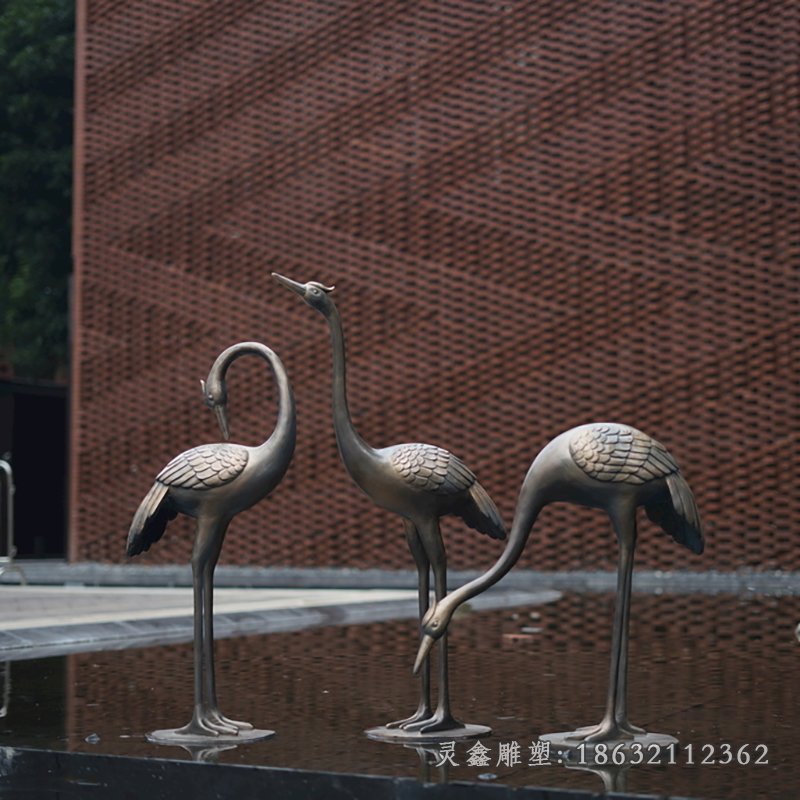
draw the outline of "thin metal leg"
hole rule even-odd
[[[223,733],[236,732],[228,726],[219,724],[209,712],[209,697],[207,693],[209,686],[213,687],[213,627],[208,624],[211,620],[211,605],[211,587],[207,572],[210,564],[213,571],[213,553],[218,553],[221,542],[215,542],[216,526],[206,520],[198,520],[197,532],[192,557],[194,600],[194,642],[193,646],[194,674],[194,711],[192,721],[178,732],[186,734],[218,736]]]
[[[407,542],[418,572],[418,603],[420,624],[429,606],[429,580],[430,564],[415,525],[409,521],[405,521],[405,529]],[[389,723],[384,727],[405,729],[409,725],[430,718],[431,714],[430,660],[426,659],[420,671],[420,698],[417,710],[410,717]]]
[[[621,686],[620,675],[627,675],[627,648],[623,640],[626,634],[625,627],[625,620],[630,600],[630,590],[635,539],[635,522],[632,509],[631,513],[612,518],[619,538],[619,557],[617,581],[617,592],[614,615],[609,676],[604,718],[597,727],[580,733],[585,742],[598,742],[630,737],[628,733],[622,731],[617,724],[616,717],[617,704]]]
[[[634,520],[630,548],[630,556],[626,563],[625,590],[620,650],[619,669],[617,694],[614,712],[614,717],[617,727],[623,732],[631,735],[644,734],[645,730],[631,724],[628,719],[628,655],[630,611],[632,584],[632,575],[637,534],[635,519]]]
[[[405,727],[406,730],[428,733],[456,728],[462,725],[451,713],[449,690],[448,649],[447,633],[441,637],[439,644],[439,696],[436,710],[429,719]],[[446,556],[437,519],[433,521],[420,533],[433,570],[436,600],[440,600],[447,594]]]
[[[217,736],[220,732],[207,721],[204,697],[204,649],[203,645],[204,629],[203,619],[204,607],[204,593],[202,564],[199,559],[193,558],[194,629],[193,655],[194,673],[193,677],[194,697],[194,708],[192,720],[178,732],[184,734]]]
[[[234,734],[241,730],[250,730],[254,727],[250,723],[231,719],[222,714],[219,708],[216,688],[213,622],[213,576],[222,543],[222,536],[219,540],[219,547],[212,562],[206,567],[204,578],[204,627],[205,698],[207,714],[222,730]]]

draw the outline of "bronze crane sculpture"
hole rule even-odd
[[[255,355],[265,359],[273,373],[278,387],[278,413],[276,426],[267,440],[255,447],[231,443],[206,444],[190,449],[173,458],[158,475],[134,516],[128,536],[127,552],[130,557],[147,550],[162,537],[168,522],[180,513],[196,518],[196,533],[191,560],[194,592],[194,710],[192,720],[183,728],[155,731],[147,736],[153,741],[188,745],[226,740],[238,742],[266,738],[274,732],[254,729],[252,725],[227,718],[219,710],[216,694],[213,639],[213,576],[228,526],[233,517],[265,497],[280,483],[291,461],[296,442],[296,420],[295,405],[289,380],[282,362],[271,349],[257,342],[244,342],[229,347],[218,356],[202,386],[205,403],[215,411],[224,437],[228,439],[226,374],[232,363],[244,355]]]
[[[346,388],[345,344],[341,318],[331,295],[332,289],[315,282],[301,284],[273,272],[276,280],[297,294],[327,319],[330,329],[333,363],[332,402],[333,424],[341,459],[354,482],[378,506],[400,515],[404,521],[406,539],[418,571],[418,594],[420,619],[429,605],[429,570],[433,571],[435,596],[440,599],[446,594],[446,556],[439,525],[440,517],[450,514],[458,515],[471,527],[495,539],[505,539],[506,530],[494,503],[468,467],[449,451],[429,444],[411,443],[376,449],[364,442],[355,429],[349,412]],[[450,706],[446,640],[442,639],[439,653],[439,695],[437,708],[432,713],[430,695],[430,666],[426,658],[421,677],[421,695],[417,710],[410,717],[367,731],[372,738],[407,741],[411,739],[433,741],[484,735],[490,730],[484,726],[466,725],[453,718]]]
[[[558,745],[568,747],[571,741],[591,743],[631,740],[648,735],[628,721],[627,693],[628,634],[632,568],[637,533],[636,508],[643,505],[649,518],[681,544],[698,554],[703,553],[704,541],[701,523],[694,497],[671,454],[650,436],[629,426],[612,423],[593,423],[571,429],[553,439],[535,458],[522,484],[508,542],[498,561],[485,573],[434,604],[422,622],[423,635],[414,669],[418,670],[435,640],[443,635],[457,607],[499,581],[519,559],[535,521],[543,507],[553,502],[569,502],[604,510],[610,518],[619,543],[617,599],[614,616],[610,673],[604,717],[598,725],[563,734],[549,734]],[[650,734],[665,740],[675,741],[672,737]]]

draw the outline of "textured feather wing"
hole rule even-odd
[[[459,458],[448,451],[432,445],[415,443],[400,445],[393,449],[390,460],[398,473],[413,487],[442,496],[453,496],[456,503],[450,512],[458,515],[471,527],[495,539],[505,539],[506,530],[497,508],[486,491],[478,482],[475,475]],[[465,495],[460,500],[455,497],[460,494]]]
[[[177,456],[165,466],[155,480],[171,488],[198,489],[219,487],[235,479],[244,469],[248,460],[248,453],[246,449],[238,445],[220,443],[199,446],[184,452]]]
[[[573,460],[585,473],[596,480],[610,482],[621,482],[640,485],[678,472],[678,465],[664,446],[646,434],[633,428],[611,423],[604,423],[583,428],[570,440],[569,447]]]
[[[448,451],[433,445],[413,443],[400,445],[393,448],[390,459],[398,474],[410,485],[421,490],[446,495],[455,494],[469,490],[476,481],[476,477],[462,461]]]
[[[211,489],[225,485],[233,480],[242,472],[248,461],[248,451],[240,446],[221,443],[200,446],[181,453],[170,461],[161,471],[137,510],[132,521],[127,540],[127,552],[130,557],[145,551],[162,537],[168,522],[176,516],[177,512],[170,501],[169,491],[174,488],[198,490]]]

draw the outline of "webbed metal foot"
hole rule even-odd
[[[430,707],[421,703],[417,710],[410,717],[403,719],[387,723],[384,727],[392,729],[393,728],[406,729],[408,725],[412,725],[431,718],[432,713]]]
[[[625,740],[634,738],[634,734],[625,731],[614,721],[607,721],[605,720],[598,725],[576,731],[574,737],[587,743],[596,743]]]
[[[248,722],[235,720],[229,718],[224,715],[216,708],[211,708],[207,714],[207,718],[211,720],[217,725],[227,729],[231,729],[236,732],[249,730],[253,730],[254,726]]]
[[[453,717],[450,713],[438,709],[431,717],[403,726],[405,731],[422,733],[424,734],[456,729],[464,727],[462,723]]]
[[[225,735],[238,735],[238,729],[215,719],[205,711],[196,711],[191,721],[186,725],[176,730],[176,734],[194,737],[201,737],[205,736],[214,737]]]

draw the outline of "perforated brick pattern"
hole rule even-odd
[[[131,516],[158,470],[179,450],[219,437],[200,399],[197,382],[223,347],[241,339],[262,339],[282,355],[295,386],[299,418],[298,452],[285,481],[267,502],[235,519],[221,557],[226,563],[411,567],[399,520],[373,507],[352,484],[339,463],[330,420],[330,351],[324,319],[270,279],[270,271],[334,284],[348,339],[351,411],[363,437],[375,445],[420,440],[447,446],[468,462],[510,523],[520,482],[533,456],[553,436],[576,423],[609,418],[636,425],[669,446],[696,493],[708,530],[708,550],[700,560],[643,524],[638,563],[652,567],[800,568],[797,345],[800,202],[800,6],[791,2],[455,2],[127,2],[83,0],[81,143],[74,423],[79,426],[72,458],[72,558],[120,561]],[[556,506],[546,509],[521,563],[540,568],[610,567],[615,561],[613,537],[602,513]],[[274,397],[262,365],[239,362],[230,375],[233,438],[257,442],[274,424]],[[502,547],[450,520],[445,525],[451,567],[483,566],[491,562]],[[182,519],[146,557],[150,562],[184,560],[190,552],[192,525]]]

